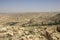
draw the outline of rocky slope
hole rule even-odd
[[[40,14],[37,15],[35,14],[32,15],[32,14],[29,14],[29,16],[27,15],[24,16],[24,15],[15,15],[15,16],[12,16],[12,15],[2,15],[0,16],[1,19],[0,19],[0,40],[60,40],[60,24],[59,25],[40,25],[41,23],[44,24],[43,22],[47,22],[46,24],[50,22],[48,22],[49,20],[52,22],[53,20],[54,19],[55,22],[55,19],[59,20],[59,17],[60,15],[58,16],[56,15],[51,17],[47,17],[48,14],[43,17],[42,17],[43,16],[43,14],[40,16]],[[33,16],[33,15],[35,15]],[[58,17],[56,18],[56,17]],[[49,14],[50,15],[50,14]],[[54,14],[53,15],[54,15]],[[57,19],[58,18],[58,19]]]
[[[21,25],[23,26],[41,26],[45,25],[43,26],[48,25],[60,25],[60,20],[59,16],[60,18],[60,13],[58,14],[54,15],[56,16],[48,17],[39,17],[30,19],[30,21],[24,24]]]

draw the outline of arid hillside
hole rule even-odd
[[[12,14],[3,13],[3,15],[1,12],[0,17],[0,40],[60,40],[60,13],[58,12],[29,12],[31,13],[28,12],[26,13],[20,13],[14,14],[10,13]]]

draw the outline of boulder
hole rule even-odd
[[[57,32],[60,32],[60,27],[57,27],[56,31],[57,29]]]

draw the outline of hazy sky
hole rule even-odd
[[[60,11],[60,0],[0,0],[0,12],[36,12],[49,11]]]

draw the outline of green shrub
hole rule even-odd
[[[29,34],[34,34],[36,33],[31,30],[29,30]]]

